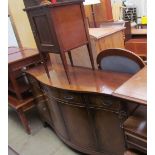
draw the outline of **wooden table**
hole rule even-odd
[[[13,108],[17,113],[21,121],[27,132],[28,133],[30,133],[30,130],[28,122],[24,112],[34,106],[34,98],[33,98],[31,93],[28,93],[30,89],[30,87],[25,79],[26,78],[22,73],[22,69],[26,69],[26,67],[29,67],[37,64],[40,63],[40,57],[37,50],[35,49],[26,48],[10,47],[8,50],[8,64],[9,76],[8,83],[9,81],[8,88],[9,94],[8,98],[9,106]],[[26,98],[25,96],[26,94]]]
[[[93,50],[93,55],[96,68],[97,68],[96,59],[97,55],[102,51],[109,48],[124,48],[124,30],[125,28],[121,26],[106,26],[108,27],[96,28],[89,28],[89,33],[91,37],[91,42]]]
[[[120,98],[132,101],[140,104],[147,105],[147,67],[145,67],[127,81],[113,92],[113,96],[116,96]]]

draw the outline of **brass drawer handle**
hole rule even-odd
[[[111,106],[113,103],[110,101],[105,101],[101,103],[106,106]]]
[[[102,104],[106,106],[111,106],[113,104],[108,102],[107,103],[103,102]]]
[[[69,100],[71,100],[75,98],[72,96],[64,96],[64,99]]]

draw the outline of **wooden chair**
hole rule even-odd
[[[104,50],[100,53],[98,54],[97,59],[98,68],[102,70],[113,71],[118,72],[122,72],[127,73],[134,74],[139,71],[139,70],[145,66],[145,64],[141,58],[132,52],[128,50],[117,48],[113,49],[108,49]]]

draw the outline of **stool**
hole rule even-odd
[[[147,150],[147,108],[144,106],[139,106],[131,116],[123,123],[123,127],[125,136],[125,141],[127,149],[134,149],[146,154]]]

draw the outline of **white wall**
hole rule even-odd
[[[139,17],[143,16],[147,16],[147,0],[132,0],[135,5],[137,8],[137,16]]]
[[[147,0],[125,0],[132,3],[137,7],[137,16],[139,17],[143,16],[147,16]],[[124,0],[111,0],[112,4],[117,2],[121,2]]]
[[[9,17],[8,20],[8,47],[13,46],[17,46],[18,48],[18,45],[15,34],[14,33],[14,29],[13,31],[12,25]]]
[[[26,7],[24,5],[23,0],[8,0],[9,8],[9,13],[14,24],[14,26],[16,29],[16,33],[17,33],[19,38],[18,38],[20,42],[20,46],[25,47],[32,48],[36,48],[36,46],[32,32],[27,15],[25,11],[22,10]]]

